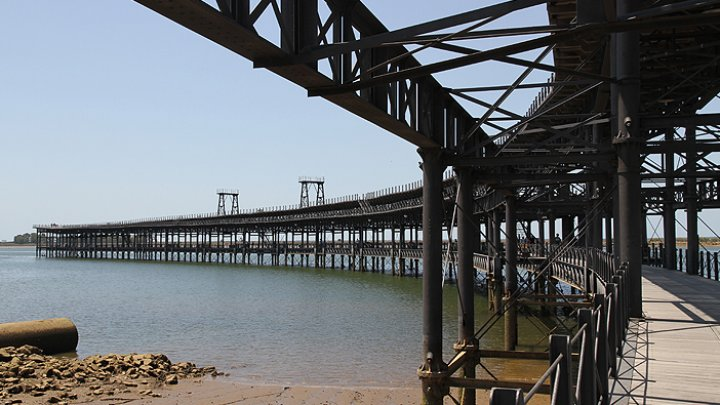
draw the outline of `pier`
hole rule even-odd
[[[613,402],[628,403],[656,403],[661,404],[684,403],[717,403],[716,385],[720,380],[718,349],[720,342],[720,307],[717,301],[718,282],[659,267],[643,266],[643,301],[645,317],[632,322],[624,355],[625,359],[621,366],[622,370],[613,389]]]
[[[97,224],[38,225],[37,255],[42,257],[232,263],[335,268],[423,277],[423,330],[418,372],[425,404],[476,404],[475,389],[491,389],[491,404],[523,404],[542,392],[550,395],[554,404],[611,404],[615,395],[639,395],[619,388],[646,333],[687,321],[661,304],[675,299],[660,293],[681,285],[718,277],[717,254],[701,249],[699,225],[716,232],[699,214],[720,207],[719,183],[720,117],[716,107],[720,84],[720,5],[714,0],[649,3],[627,0],[601,2],[524,0],[502,2],[396,30],[388,29],[362,2],[299,0],[266,1],[218,0],[216,7],[200,0],[135,0],[151,10],[307,90],[309,96],[323,98],[418,147],[422,181],[380,191],[326,200],[323,178],[304,178],[300,205],[247,210],[225,209],[223,191],[216,213]],[[571,324],[568,332],[548,335],[548,351],[528,353],[516,351],[520,307],[533,305]],[[549,368],[534,381],[499,380],[485,375],[481,362],[488,357],[548,360]],[[446,86],[432,75],[481,66],[491,62],[516,70],[511,82],[475,84],[470,73],[462,76],[469,83]],[[455,356],[445,359],[442,320],[443,284],[456,281],[460,301]],[[484,325],[475,325],[474,302],[477,286],[485,286],[493,314]],[[501,321],[505,331],[503,351],[482,350],[482,337],[489,327]],[[548,21],[527,26],[504,19],[538,7]],[[703,313],[692,310],[691,323],[716,328],[712,307]],[[712,381],[699,381],[686,394],[703,398]],[[655,389],[645,375],[652,398],[673,399],[674,393]],[[268,15],[277,35],[268,35],[255,24]],[[687,250],[677,251],[678,227],[687,233]],[[530,93],[520,112],[507,100]],[[648,218],[661,218],[662,229],[648,229]],[[704,360],[688,353],[688,371]],[[308,185],[315,185],[319,194],[313,203],[308,195]],[[665,344],[672,345],[672,338],[658,344],[659,354],[668,354]],[[647,270],[643,280],[643,262],[669,270]],[[663,240],[662,247],[647,242],[652,237]],[[415,54],[428,51],[428,57],[421,63]],[[544,80],[533,79],[539,71],[547,74]],[[683,288],[676,291],[692,304]],[[676,216],[685,210],[684,222]]]

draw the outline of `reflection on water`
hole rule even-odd
[[[417,384],[416,370],[421,358],[421,280],[377,274],[331,270],[190,264],[48,259],[35,259],[33,249],[0,249],[0,296],[3,300],[0,322],[69,316],[76,323],[80,336],[78,354],[82,357],[96,353],[164,352],[174,361],[191,361],[203,365],[214,365],[239,380],[287,384],[362,385],[390,386]],[[457,327],[457,291],[455,285],[446,285],[444,299],[445,345],[449,359]],[[546,350],[545,330],[524,320],[519,326],[521,349]],[[529,372],[528,367],[509,361],[487,360],[491,372],[499,374]],[[502,320],[481,341],[482,348],[502,349]],[[487,316],[486,300],[478,295],[476,310],[478,326]],[[540,364],[531,374],[539,375],[548,364]]]

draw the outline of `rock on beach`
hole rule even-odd
[[[216,371],[214,367],[199,367],[189,362],[172,363],[164,354],[118,354],[96,355],[81,359],[46,356],[36,347],[26,345],[19,347],[8,347],[0,348],[0,405],[21,403],[17,396],[46,397],[45,403],[66,404],[75,400],[81,395],[101,396],[133,392],[142,396],[157,396],[152,390],[167,384],[177,384],[180,379],[200,377],[207,375],[217,376],[223,374]]]

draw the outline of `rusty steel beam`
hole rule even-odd
[[[462,128],[471,125],[472,118],[433,78],[425,78],[415,84],[417,93],[427,94],[425,105],[415,107],[432,113],[428,121],[417,125],[399,119],[388,111],[387,101],[384,97],[369,100],[356,93],[351,92],[322,96],[327,100],[362,118],[367,120],[419,147],[434,148],[444,145],[444,140],[437,137],[432,127],[439,124],[445,116],[454,116],[458,121],[458,127]],[[136,0],[137,2],[200,35],[252,61],[287,58],[290,53],[258,35],[253,29],[245,26],[200,0]],[[310,64],[294,64],[288,65],[266,67],[272,72],[306,89],[336,85],[332,78],[327,77]],[[356,14],[357,19],[364,18],[356,24],[367,26],[368,30],[387,31],[363,5]],[[412,59],[407,63],[418,63]]]

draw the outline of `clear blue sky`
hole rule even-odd
[[[253,69],[250,62],[130,0],[101,1],[85,0],[42,1],[4,0],[0,8],[0,199],[0,241],[31,230],[35,223],[84,223],[215,211],[217,188],[240,188],[240,206],[246,208],[298,203],[299,195],[298,176],[325,176],[327,198],[379,189],[420,179],[419,157],[412,145],[319,98],[308,98],[305,90],[266,71]],[[364,2],[391,30],[491,4],[491,1],[461,0],[442,2],[431,0],[368,0]],[[474,85],[509,83],[521,70],[491,63],[438,75],[445,85],[468,85],[468,76]],[[542,25],[547,22],[542,6],[498,24]],[[522,114],[535,93],[521,92],[506,103]],[[530,81],[547,79],[546,72],[532,75]],[[425,62],[432,52],[418,56]]]
[[[0,191],[0,241],[31,230],[35,223],[80,223],[215,211],[217,188],[239,188],[241,208],[298,203],[299,196],[298,175],[325,176],[327,197],[364,192],[414,181],[421,177],[415,147],[321,99],[307,97],[305,90],[264,70],[254,70],[250,62],[130,0],[101,1],[77,0],[29,2],[21,0],[5,0],[0,7],[0,90]],[[490,3],[467,0],[448,2],[400,0],[392,2],[373,0],[365,2],[391,30],[475,8]]]

